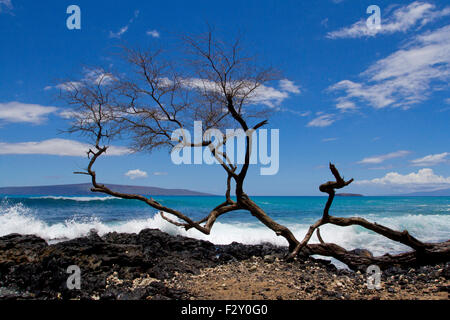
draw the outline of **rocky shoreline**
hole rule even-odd
[[[173,236],[155,229],[146,229],[137,234],[110,233],[100,237],[93,231],[89,236],[49,245],[42,239],[36,236],[12,234],[0,238],[0,299],[85,299],[96,300],[227,299],[420,299],[447,299],[450,286],[450,263],[404,270],[394,266],[383,272],[381,280],[382,286],[381,290],[367,289],[366,274],[345,270],[338,270],[328,261],[310,258],[301,258],[287,264],[283,259],[287,252],[287,248],[274,246],[270,244],[246,245],[235,243],[228,245],[215,245],[209,242],[178,236]],[[67,288],[68,269],[72,264],[81,268],[81,290]]]

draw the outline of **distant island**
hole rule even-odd
[[[49,196],[86,196],[99,195],[91,191],[92,185],[88,183],[83,184],[54,185],[46,186],[38,186],[16,187],[4,187],[0,188],[0,195],[26,195]],[[107,184],[107,186],[116,191],[124,193],[157,196],[207,196],[213,194],[210,194],[194,191],[183,189],[169,189],[154,187]]]
[[[337,193],[336,196],[349,197],[363,197],[363,195],[362,194],[346,193]]]
[[[428,191],[419,191],[411,193],[403,194],[398,194],[394,196],[450,196],[450,189],[438,189],[440,190]]]

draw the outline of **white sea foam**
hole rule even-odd
[[[256,244],[268,242],[278,245],[286,245],[284,238],[276,236],[273,232],[256,221],[252,223],[232,223],[216,222],[210,235],[205,235],[193,229],[186,231],[167,222],[158,215],[144,219],[135,219],[113,224],[107,224],[94,217],[87,219],[72,218],[60,223],[50,224],[36,217],[33,212],[21,204],[10,205],[3,203],[0,207],[0,237],[11,233],[28,234],[33,234],[45,239],[49,242],[61,241],[87,235],[91,229],[96,229],[101,236],[109,232],[137,233],[146,228],[156,228],[174,235],[182,235],[210,241],[216,244],[228,244],[235,241],[247,244]],[[367,248],[377,255],[387,253],[400,252],[410,250],[404,246],[360,227],[355,226],[345,227],[330,225],[321,226],[321,234],[326,242],[333,242],[348,249],[361,248]],[[407,229],[415,236],[424,241],[437,241],[450,239],[450,215],[405,215],[404,216],[379,218],[375,221],[399,230]],[[309,224],[289,224],[288,226],[298,239],[302,239],[309,228]],[[311,239],[311,243],[318,243],[315,235]]]

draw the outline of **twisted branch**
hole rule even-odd
[[[326,224],[331,224],[341,226],[345,226],[358,225],[372,231],[384,236],[394,241],[399,242],[412,248],[418,255],[427,255],[426,250],[433,247],[433,245],[424,243],[409,234],[407,230],[401,231],[397,231],[376,223],[369,222],[363,218],[357,217],[334,217],[329,214],[329,210],[332,204],[335,194],[335,189],[343,188],[353,182],[353,179],[346,181],[341,177],[339,172],[334,165],[330,163],[329,168],[337,181],[329,181],[319,186],[319,190],[329,195],[323,212],[322,218],[315,222],[309,229],[304,238],[290,254],[287,259],[292,260],[301,250],[307,246],[315,230],[321,243],[319,246],[315,245],[308,245],[309,249],[313,249],[316,254],[321,254],[329,256],[338,257],[342,261],[341,259],[348,260],[348,251],[334,244],[325,244],[319,233],[319,227]]]

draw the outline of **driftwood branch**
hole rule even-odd
[[[321,244],[324,244],[325,243],[321,236],[320,231],[320,230],[321,229],[317,228],[316,233],[318,239]]]
[[[425,254],[420,254],[416,251],[412,251],[394,255],[388,254],[376,257],[372,256],[370,252],[366,250],[347,250],[333,243],[308,244],[304,249],[305,253],[311,255],[319,255],[332,257],[346,264],[351,269],[365,271],[367,267],[374,264],[378,266],[383,270],[395,265],[396,266],[407,267],[446,262],[450,261],[450,241],[445,242],[429,244],[430,245]]]
[[[322,218],[315,222],[309,229],[304,238],[289,255],[287,259],[292,259],[300,253],[303,249],[310,254],[316,254],[333,257],[347,264],[350,268],[355,269],[366,267],[371,264],[376,264],[381,267],[385,267],[394,264],[417,264],[426,262],[447,261],[450,254],[450,241],[438,244],[428,243],[424,243],[409,234],[408,230],[397,231],[382,225],[370,222],[365,219],[358,217],[335,217],[330,215],[329,211],[335,195],[335,189],[343,188],[351,183],[353,179],[346,181],[341,177],[339,172],[334,165],[330,163],[330,170],[337,181],[328,181],[320,186],[319,190],[329,194],[323,213]],[[319,227],[326,224],[331,224],[339,226],[347,226],[358,225],[381,235],[394,241],[401,243],[414,249],[414,251],[398,255],[391,255],[387,254],[380,257],[374,257],[365,250],[359,250],[357,254],[353,251],[349,251],[333,243],[325,243],[320,234]],[[308,244],[314,232],[316,231],[320,244]],[[360,255],[363,251],[367,255]]]

